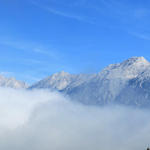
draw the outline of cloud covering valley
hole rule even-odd
[[[94,106],[85,106],[81,104],[75,103],[72,102],[62,95],[58,93],[48,91],[44,90],[35,90],[31,91],[25,90],[17,90],[5,88],[1,88],[0,91],[0,149],[7,150],[67,150],[100,150],[98,149],[105,150],[111,149],[124,150],[134,150],[132,149],[140,150],[145,148],[149,144],[150,134],[150,120],[149,118],[150,114],[150,110],[138,109],[129,107],[117,106],[96,107]]]

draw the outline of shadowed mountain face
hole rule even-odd
[[[30,87],[30,89],[39,88],[47,88],[52,90],[56,90],[65,94],[69,96],[72,100],[81,102],[85,104],[100,105],[117,103],[121,104],[130,105],[141,107],[150,106],[150,63],[143,57],[133,57],[121,63],[115,64],[110,65],[102,70],[99,74],[76,74],[76,75],[63,72],[57,73],[37,83]]]
[[[139,107],[149,107],[150,105],[150,71],[148,68],[146,71],[142,73],[138,76],[137,77],[130,80],[128,82],[127,86],[125,86],[119,94],[116,99],[117,102],[129,105],[135,105]]]

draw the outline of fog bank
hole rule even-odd
[[[117,150],[138,150],[145,149],[150,142],[150,112],[149,110],[130,108],[131,107],[113,106],[103,107],[85,106],[77,103],[73,103],[63,96],[57,93],[41,90],[28,91],[24,90],[17,90],[0,88],[0,149],[7,150],[110,150],[108,149]]]

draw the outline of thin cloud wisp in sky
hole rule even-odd
[[[80,15],[76,15],[71,13],[58,10],[53,8],[49,6],[44,5],[35,1],[32,1],[31,3],[36,6],[46,11],[55,15],[56,15],[72,19],[83,22],[93,24],[95,24],[95,22],[91,20],[92,19],[86,16]]]

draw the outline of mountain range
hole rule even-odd
[[[27,84],[24,82],[17,80],[14,78],[9,78],[5,77],[2,75],[0,75],[0,87],[7,87],[17,89],[21,89],[28,88]]]
[[[93,74],[70,74],[63,71],[52,75],[28,87],[29,90],[36,89],[46,89],[55,90],[68,96],[71,100],[80,102],[87,105],[96,105],[117,104],[128,105],[140,107],[150,107],[150,63],[143,57],[132,57],[120,63],[116,64],[112,64],[102,70],[101,72]],[[14,88],[27,88],[26,84],[22,82],[18,81],[13,78],[7,79],[1,76],[0,79],[0,86],[6,86]]]

